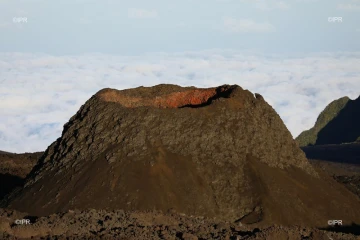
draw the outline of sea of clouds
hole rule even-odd
[[[183,86],[212,87],[224,84],[237,84],[246,89],[263,95],[279,114],[294,137],[314,124],[318,115],[331,101],[344,96],[348,96],[353,99],[360,95],[360,53],[328,53],[285,55],[265,55],[254,52],[245,52],[229,50],[208,50],[208,51],[174,53],[152,53],[136,56],[105,55],[96,53],[71,56],[55,56],[44,54],[0,53],[0,150],[12,152],[24,152],[43,151],[61,135],[63,125],[75,114],[82,104],[100,89],[107,87],[121,89],[165,83],[177,84]]]

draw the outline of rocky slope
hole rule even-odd
[[[354,142],[359,141],[360,137],[360,97],[355,100],[352,100],[347,97],[343,97],[332,102],[322,111],[317,120],[313,128],[310,129],[301,133],[296,139],[300,146],[304,146],[328,144],[337,144]]]
[[[35,153],[31,153],[17,154],[0,151],[0,200],[7,194],[11,192],[14,188],[23,186],[23,181],[26,176],[32,169],[35,165],[43,153],[41,152]]]
[[[356,196],[332,179],[316,172],[307,160],[278,115],[259,94],[254,94],[237,86],[227,85],[209,89],[185,88],[173,85],[158,85],[150,88],[143,87],[125,90],[104,89],[87,101],[65,126],[61,137],[50,146],[28,177],[24,189],[14,192],[2,202],[1,206],[27,212],[32,215],[43,216],[72,209],[84,210],[90,208],[114,210],[119,209],[137,211],[160,210],[187,214],[259,226],[268,226],[273,224],[315,226],[327,226],[328,219],[342,219],[345,224],[360,223],[359,201]]]

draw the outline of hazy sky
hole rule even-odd
[[[337,51],[360,51],[360,0],[289,0],[285,1],[275,0],[183,0],[179,1],[169,0],[133,0],[129,1],[115,0],[63,0],[59,1],[47,0],[0,0],[0,27],[1,31],[0,46],[0,51],[17,51],[44,52],[52,54],[74,54],[90,52],[99,52],[115,54],[139,54],[144,52],[198,50],[216,48],[228,48],[241,50],[250,48],[268,52]],[[13,23],[13,17],[27,17],[27,23]],[[342,22],[328,22],[328,17],[342,17]]]
[[[19,152],[43,150],[61,134],[62,127],[87,99],[101,88],[110,87],[119,89],[165,83],[211,87],[227,83],[239,85],[252,91],[261,93],[280,115],[295,138],[303,130],[312,126],[321,110],[332,100],[346,95],[353,98],[360,95],[360,0],[290,0],[286,1],[270,0],[184,0],[180,1],[158,0],[149,1],[139,0],[126,1],[116,0],[64,0],[60,1],[42,0],[0,0],[0,150]],[[341,17],[343,21],[329,22],[329,17]]]

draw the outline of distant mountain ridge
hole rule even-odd
[[[320,114],[315,124],[312,128],[301,133],[296,139],[301,147],[314,145],[335,144],[347,143],[351,142],[360,141],[360,96],[355,101],[346,96],[331,102]]]

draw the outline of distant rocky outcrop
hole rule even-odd
[[[301,147],[314,145],[335,144],[347,143],[359,141],[360,137],[360,97],[355,100],[352,100],[347,97],[343,97],[332,102],[322,111],[317,120],[314,127],[301,133],[296,139]]]
[[[64,126],[62,136],[48,147],[42,158],[27,177],[25,187],[19,191],[15,191],[2,202],[0,206],[14,209],[38,216],[42,216],[74,209],[98,209],[140,211],[156,210],[165,212],[171,211],[188,215],[201,216],[248,224],[270,225],[274,224],[316,226],[327,226],[328,219],[343,219],[344,224],[360,223],[360,211],[358,198],[334,180],[315,171],[299,148],[279,116],[261,95],[252,93],[236,85],[204,89],[171,85],[159,85],[152,87],[142,87],[124,90],[106,89],[100,91],[87,101],[73,117]]]

